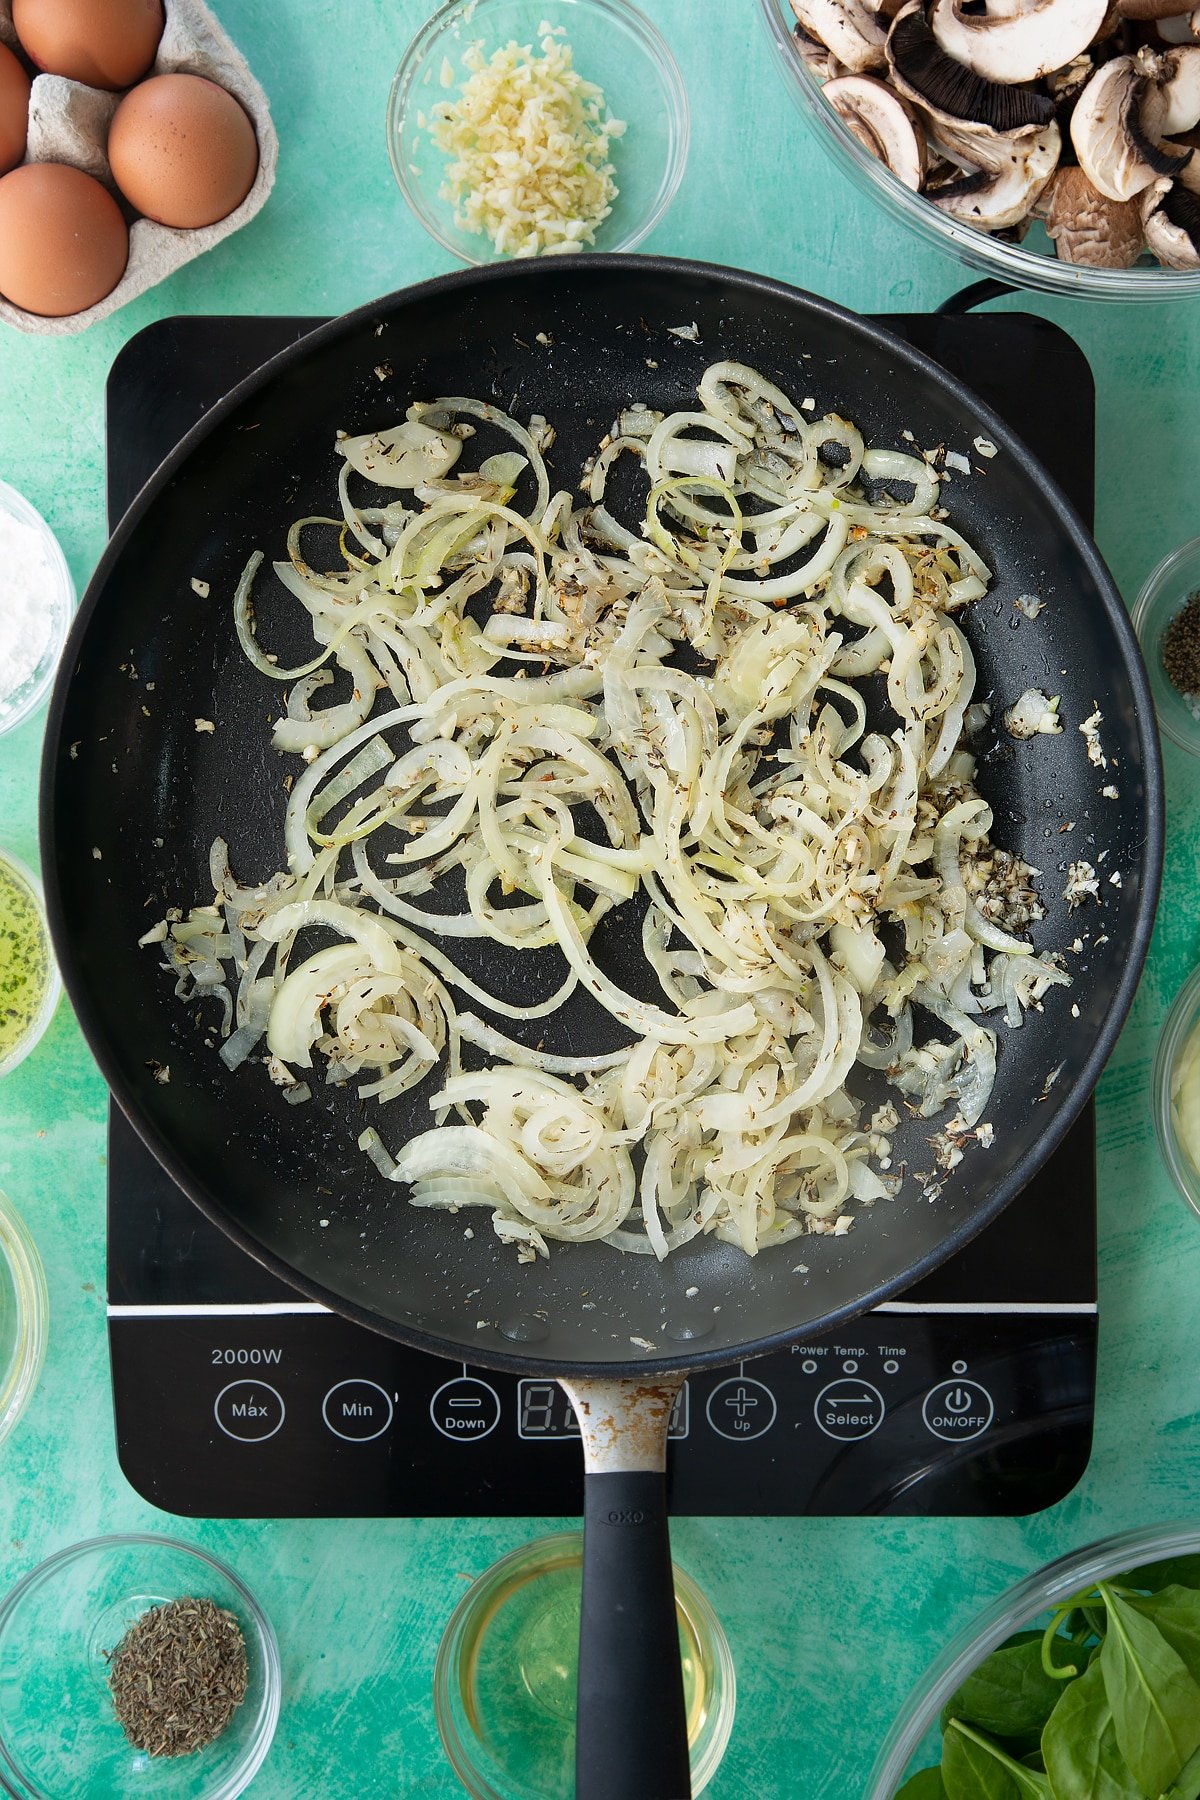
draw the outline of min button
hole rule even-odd
[[[283,1424],[286,1410],[282,1397],[274,1387],[254,1380],[242,1379],[229,1384],[220,1391],[214,1403],[214,1413],[218,1426],[228,1437],[245,1442],[261,1442],[274,1436]]]
[[[949,1442],[967,1442],[983,1434],[990,1426],[994,1417],[994,1403],[988,1391],[975,1382],[958,1378],[938,1385],[927,1394],[923,1406],[923,1419],[928,1430],[939,1439]]]
[[[393,1406],[389,1395],[376,1383],[363,1379],[348,1379],[337,1384],[326,1394],[322,1407],[324,1422],[333,1434],[347,1441],[364,1442],[380,1437],[390,1426],[393,1415]]]

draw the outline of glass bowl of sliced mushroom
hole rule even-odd
[[[1195,0],[881,0],[759,0],[792,91],[838,164],[920,234],[971,266],[1024,287],[1125,301],[1200,294],[1200,7]]]

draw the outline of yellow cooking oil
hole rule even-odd
[[[541,1565],[518,1567],[494,1588],[461,1649],[460,1674],[463,1712],[487,1770],[504,1772],[507,1793],[568,1800],[574,1791],[574,1728],[580,1614],[581,1558],[578,1550],[564,1557],[560,1549]],[[690,1745],[695,1745],[705,1723],[712,1696],[713,1667],[702,1625],[677,1593],[677,1611]]]
[[[0,1070],[37,1026],[53,976],[53,963],[46,925],[37,896],[23,876],[4,859],[0,857]]]

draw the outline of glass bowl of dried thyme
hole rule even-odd
[[[267,1756],[280,1711],[280,1660],[274,1632],[258,1604],[231,1569],[198,1548],[149,1533],[93,1539],[58,1552],[26,1575],[0,1605],[0,1787],[31,1800],[60,1800],[63,1795],[145,1796],[151,1800],[232,1800],[248,1786]]]
[[[1133,607],[1132,618],[1146,664],[1160,729],[1176,744],[1193,754],[1200,754],[1200,538],[1192,539],[1162,559],[1146,578]]]

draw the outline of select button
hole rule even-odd
[[[249,1379],[242,1379],[229,1384],[220,1391],[214,1403],[214,1414],[219,1427],[228,1437],[245,1442],[261,1442],[274,1436],[282,1426],[286,1411],[283,1399],[276,1389],[268,1384]]]
[[[851,1378],[834,1381],[822,1390],[814,1405],[814,1413],[817,1425],[826,1436],[839,1441],[856,1441],[874,1434],[883,1422],[887,1408],[882,1395],[872,1384]]]
[[[393,1405],[390,1396],[376,1383],[361,1378],[344,1380],[329,1390],[323,1402],[322,1413],[327,1428],[338,1437],[347,1441],[364,1442],[380,1437],[390,1426],[393,1416]]]

